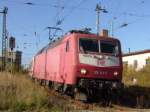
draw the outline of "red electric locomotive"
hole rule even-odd
[[[121,45],[119,40],[114,38],[108,37],[108,32],[105,30],[103,30],[102,35],[98,35],[94,34],[84,31],[72,30],[71,32],[64,36],[64,37],[54,41],[49,44],[38,52],[34,57],[31,70],[32,74],[31,75],[33,78],[48,82],[49,86],[53,86],[55,89],[59,90],[64,93],[68,93],[74,96],[77,95],[74,93],[81,93],[83,94],[79,96],[83,96],[85,98],[94,96],[103,90],[105,90],[103,88],[117,88],[121,87],[122,73],[123,68],[122,63]]]

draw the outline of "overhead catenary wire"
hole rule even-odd
[[[142,13],[140,14],[139,10],[138,12],[130,11],[131,10],[123,11],[117,9],[122,9],[119,7],[125,7],[121,5],[123,4],[120,3],[124,2],[119,0],[117,2],[116,0],[116,5],[115,9],[109,9],[109,14],[112,15],[112,18],[108,21],[110,25],[110,22],[111,24],[110,26],[111,30],[113,29],[112,26],[114,27],[115,26],[114,23],[119,23],[119,21],[122,21],[121,25],[117,25],[117,27],[117,28],[120,27],[126,27],[131,24],[136,23],[142,20],[142,19],[149,18],[150,16],[150,14],[146,14]],[[141,5],[138,6],[141,6],[142,3],[143,4],[147,1],[145,0],[138,0],[136,1],[136,0],[134,1],[138,3]],[[127,18],[131,18],[131,19],[129,22]],[[115,17],[116,19],[113,18]],[[112,31],[110,31],[112,32],[114,31]],[[132,9],[133,11],[133,8]],[[123,17],[124,16],[126,17]],[[113,36],[113,33],[112,34]]]
[[[57,4],[58,5],[44,4],[40,3],[40,4],[32,2],[27,2],[29,1],[25,2],[22,2],[14,0],[12,1],[14,2],[11,1],[11,3],[23,5],[34,6],[32,7],[39,6],[46,6],[53,7],[58,9],[60,10],[56,13],[56,17],[54,18],[56,18],[56,22],[53,22],[56,24],[53,26],[58,26],[62,24],[66,17],[68,17],[69,14],[68,14],[61,18],[61,15],[59,18],[59,14],[65,9],[67,9],[63,5]],[[80,3],[72,7],[66,7],[71,9],[70,10],[69,13],[71,13],[75,10],[80,8],[78,7],[83,3],[84,3],[85,0],[81,0],[81,2],[78,2]],[[9,1],[10,4],[10,1],[8,0],[2,0],[2,1],[7,2]],[[61,1],[57,2],[60,3],[60,2]],[[54,35],[56,35],[55,33]]]
[[[38,3],[29,1],[25,1],[11,0],[1,0],[5,2],[6,2],[10,1],[9,2],[18,4],[22,5],[21,4],[23,5],[36,7],[37,6],[43,7],[47,6],[56,8],[61,10],[59,13],[57,17],[55,18],[57,18],[55,24],[57,26],[61,26],[66,19],[67,18],[71,15],[73,11],[78,10],[83,3],[84,5],[87,0],[82,0],[78,2],[78,3],[71,7],[70,8],[69,13],[65,14],[67,15],[62,16],[63,14],[61,16],[59,15],[61,12],[61,11],[66,10],[66,8],[69,6],[64,6],[65,2],[62,6],[62,4],[53,4],[55,5],[48,3]],[[116,9],[116,15],[118,16],[114,16],[112,17],[117,17],[117,18],[119,22],[119,16],[121,16],[125,15],[131,17],[137,17],[141,18],[145,19],[143,18],[148,18],[150,15],[148,14],[140,14],[142,15],[132,12],[117,12],[117,11],[121,5],[120,4],[121,4],[120,0],[118,1],[120,2],[115,2],[119,5],[115,5],[117,6]],[[144,4],[148,1],[144,0],[140,0],[140,2],[138,3]],[[114,12],[109,11],[109,14],[113,14]],[[135,22],[131,22],[131,23],[129,21],[129,25],[131,24]],[[127,23],[128,23],[127,19],[126,22]],[[137,22],[140,20],[136,20]],[[103,1],[104,3],[104,0],[100,0]],[[123,23],[125,23],[124,21]]]
[[[58,8],[65,9],[63,8],[70,10],[68,9],[72,9],[72,6],[67,6],[63,7],[65,6],[60,6],[56,4],[48,3],[38,3],[32,2],[28,2],[20,1],[22,2],[15,0],[10,0],[12,1],[8,0],[3,0],[1,1],[6,3],[7,2],[10,4],[23,5],[28,6],[41,7],[47,7],[54,8]],[[77,10],[81,10],[81,9],[85,11],[89,9],[86,8],[80,8]]]
[[[2,0],[2,2],[9,2],[7,3],[11,4],[9,3],[19,5],[31,6],[38,7],[36,6],[42,7],[46,7],[44,6],[55,8],[62,8],[64,7],[60,7],[56,4],[51,4],[47,3],[43,4],[45,3],[42,3],[38,4],[40,3],[30,2],[25,2],[21,1],[23,2],[13,0],[13,1],[6,0]]]
[[[118,29],[122,27],[125,27],[131,24],[136,23],[143,20],[143,19],[150,18],[150,15],[146,14],[142,14],[142,15],[136,13],[128,12],[121,12],[117,14],[120,16],[115,16],[110,20],[111,24],[111,31],[113,29],[112,26],[114,27],[114,20],[118,20],[119,22],[119,18],[120,18],[124,15],[131,17],[134,17],[135,19],[129,22],[127,20],[122,23],[121,25],[114,29],[114,30]],[[109,11],[109,14],[113,14],[113,13]]]
[[[122,24],[115,28],[115,30],[119,30],[118,29],[126,27],[132,24],[134,24],[138,22],[144,20],[142,19],[147,19],[145,18],[139,18],[133,21],[127,22],[123,22]]]
[[[63,19],[58,20],[55,26],[55,27],[59,26],[64,22],[67,17],[70,17],[68,16],[74,12],[72,11],[74,11],[80,7],[81,5],[85,3],[85,1],[89,1],[87,0],[81,0],[78,4],[72,7],[68,13],[69,14],[67,14],[63,17],[61,18]],[[56,31],[52,34],[54,35],[58,32]]]
[[[65,8],[63,3],[61,2],[64,0],[58,0],[57,2],[59,3],[57,3],[60,8],[57,8],[57,11],[55,16],[54,17],[54,25],[52,26],[57,26],[57,24],[59,24],[60,17],[62,12],[63,12]]]
[[[78,4],[71,8],[68,14],[63,17],[60,21],[60,24],[64,23],[63,22],[69,15],[73,13],[73,11],[74,11],[78,8],[84,3],[86,3],[84,2],[89,0],[81,0]]]

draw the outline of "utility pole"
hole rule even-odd
[[[102,10],[103,13],[107,13],[109,12],[105,10],[107,9],[102,8],[99,3],[98,5],[97,3],[95,11],[97,12],[96,27],[97,25],[97,36],[99,34],[100,28],[99,23],[100,25],[100,13]]]
[[[1,12],[0,13],[4,14],[3,15],[3,24],[2,28],[3,26],[2,37],[2,70],[5,70],[7,58],[6,55],[7,57],[6,51],[7,53],[7,37],[6,24],[6,17],[8,9],[7,7],[4,7],[4,10]]]

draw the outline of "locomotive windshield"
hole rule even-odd
[[[113,43],[109,41],[100,41],[100,46],[101,50],[100,48],[101,53],[108,53],[118,55],[119,52],[118,45],[117,43]]]
[[[80,51],[82,51],[87,52],[85,51],[92,52],[99,52],[99,45],[98,40],[94,39],[89,39],[85,38],[87,39],[81,38],[79,40]]]
[[[79,41],[79,47],[80,51],[85,53],[86,52],[93,52],[102,53],[106,53],[116,55],[118,55],[119,51],[119,47],[117,42],[108,41],[104,40],[90,39],[84,38],[80,38]]]

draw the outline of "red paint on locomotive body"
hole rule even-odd
[[[36,55],[34,58],[32,66],[32,71],[33,77],[40,79],[42,79],[56,82],[63,83],[71,85],[75,85],[77,83],[77,79],[81,78],[94,79],[106,80],[107,81],[111,80],[117,81],[121,81],[122,77],[122,61],[121,46],[119,40],[117,39],[106,37],[100,37],[102,36],[97,37],[97,35],[93,34],[88,34],[72,33],[67,35],[63,38],[47,46],[47,48]],[[114,49],[118,50],[114,54],[112,53]],[[89,47],[93,45],[95,48],[91,47]],[[84,50],[82,47],[83,44]]]

